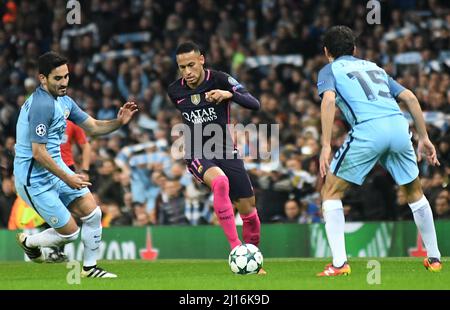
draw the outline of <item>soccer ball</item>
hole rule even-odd
[[[262,267],[263,263],[263,257],[261,251],[255,246],[251,244],[243,244],[236,247],[230,252],[229,259],[229,265],[233,273],[242,275],[251,274],[257,273]]]

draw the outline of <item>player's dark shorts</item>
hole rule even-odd
[[[187,168],[194,177],[199,181],[203,183],[204,174],[210,167],[219,167],[225,174],[228,178],[230,187],[230,192],[229,194],[231,201],[235,201],[241,198],[248,198],[254,196],[253,188],[245,167],[242,159],[186,159]]]

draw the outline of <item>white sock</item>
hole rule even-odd
[[[101,235],[102,233],[101,218],[102,212],[98,206],[92,213],[85,217],[82,217],[81,220],[83,221],[81,233],[81,238],[84,245],[83,262],[83,266],[87,267],[96,265],[100,250]]]
[[[344,229],[345,223],[344,212],[342,202],[341,200],[325,200],[322,205],[326,231],[328,242],[332,252],[333,260],[333,267],[341,267],[347,260],[345,245]]]
[[[422,237],[423,242],[424,242],[428,257],[431,257],[440,259],[441,255],[438,248],[437,240],[432,211],[429,203],[426,197],[422,195],[422,197],[419,201],[409,204],[410,207],[413,213],[414,220]]]
[[[62,235],[58,233],[55,229],[51,228],[36,234],[27,236],[26,240],[25,245],[31,247],[52,247],[57,246],[68,243],[77,239],[80,229],[78,228],[76,232],[70,235]]]

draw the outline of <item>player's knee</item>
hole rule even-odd
[[[412,182],[408,184],[402,186],[402,190],[403,190],[406,196],[408,203],[413,203],[421,199],[424,194],[423,193],[422,187],[419,179],[417,178]]]
[[[333,186],[333,185],[328,182],[326,182],[322,188],[321,191],[321,196],[323,201],[329,199],[334,195],[336,194],[336,190]]]
[[[334,183],[326,181],[324,185],[321,190],[321,193],[322,201],[332,199],[341,199],[346,188],[342,188],[336,183]]]
[[[91,213],[84,217],[81,217],[82,222],[85,224],[90,224],[94,225],[102,223],[101,222],[102,213],[100,208],[98,205]]]
[[[62,240],[61,240],[60,244],[66,244],[77,240],[80,233],[80,229],[78,226],[77,229],[74,233],[66,235],[60,234],[58,233]]]
[[[413,203],[419,201],[424,195],[422,191],[416,191],[408,193],[407,192],[406,198],[408,203]]]
[[[214,194],[227,194],[228,196],[229,190],[229,182],[228,177],[224,175],[220,175],[213,179],[212,184],[212,189]]]
[[[327,195],[327,191],[325,185],[321,188],[320,193],[320,195],[322,199],[322,200],[326,199]]]

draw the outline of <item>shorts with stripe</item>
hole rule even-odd
[[[230,191],[229,195],[231,200],[234,201],[241,198],[248,198],[254,196],[253,188],[249,177],[245,169],[243,161],[240,159],[187,159],[186,163],[188,171],[200,182],[204,183],[203,178],[206,171],[212,167],[219,167],[225,174],[228,178],[230,187]]]
[[[16,179],[15,184],[18,195],[31,207],[53,228],[60,228],[67,224],[71,215],[68,209],[69,205],[76,199],[85,195],[90,192],[88,188],[77,189],[73,189],[55,175],[45,180],[45,185],[36,181],[29,184],[23,184]],[[61,165],[59,166],[69,174],[74,174],[74,172],[65,165]]]
[[[408,184],[417,178],[419,171],[417,165],[416,157],[411,140],[411,136],[409,132],[409,125],[406,119],[401,115],[395,115],[387,117],[370,120],[356,125],[349,133],[347,138],[339,150],[335,154],[330,166],[330,169],[333,174],[349,182],[361,185],[374,166],[378,161],[390,173],[398,185]]]

